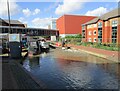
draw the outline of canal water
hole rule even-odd
[[[112,63],[105,59],[100,58],[84,53],[76,51],[72,51],[70,50],[68,51],[60,49],[53,49],[49,51],[51,52],[45,53],[43,53],[36,57],[30,58],[26,58],[23,62],[23,67],[29,71],[31,73],[38,79],[44,83],[49,89],[118,89],[120,73],[118,70],[119,68],[120,70],[120,65],[116,63]],[[99,62],[100,61],[102,62]]]

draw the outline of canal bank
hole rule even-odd
[[[100,49],[90,47],[80,46],[75,45],[71,44],[66,45],[68,46],[72,49],[77,50],[88,53],[89,54],[94,55],[99,57],[104,58],[116,63],[120,63],[120,60],[118,54],[119,56],[119,52],[117,51],[111,51]]]

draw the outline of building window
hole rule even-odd
[[[117,39],[116,38],[112,38],[112,43],[116,43]]]
[[[9,29],[8,28],[4,28],[4,32],[1,33],[9,33]],[[2,28],[2,30],[3,30],[3,29]]]
[[[113,20],[112,23],[112,27],[113,27],[117,26],[118,22],[117,20]]]
[[[88,27],[88,29],[93,27],[91,26],[93,25],[88,25],[87,29]]]
[[[98,43],[102,43],[102,38],[98,38]]]
[[[92,35],[92,31],[89,31],[89,35]]]
[[[92,42],[92,40],[93,39],[89,38],[88,42]]]
[[[85,30],[82,30],[82,38],[85,38]]]
[[[94,42],[96,42],[96,38],[94,38]]]
[[[95,29],[93,33],[94,33],[95,36],[96,34],[96,30]]]
[[[97,27],[97,24],[94,24],[94,27]]]
[[[98,28],[101,28],[102,26],[102,22],[98,22]]]
[[[117,35],[117,26],[112,26],[112,43],[116,43]]]
[[[98,42],[101,43],[102,43],[102,27],[98,27]]]
[[[85,30],[85,26],[82,26],[82,30]]]
[[[98,38],[102,38],[102,30],[98,30]]]

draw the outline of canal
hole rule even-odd
[[[31,73],[38,79],[44,83],[49,89],[118,89],[120,73],[118,69],[120,69],[120,64],[110,62],[109,60],[104,59],[94,56],[81,52],[74,50],[68,50],[56,49],[52,49],[47,53],[43,53],[38,56],[30,58],[28,56],[23,62],[23,67],[29,71]]]

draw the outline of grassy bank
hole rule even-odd
[[[88,42],[84,43],[76,44],[77,45],[81,45],[95,48],[103,49],[113,51],[118,51],[119,48],[118,47],[116,44],[107,44],[95,43]]]
[[[97,43],[87,42],[83,42],[82,44],[82,35],[80,34],[77,35],[73,36],[67,36],[64,38],[60,38],[60,42],[64,39],[68,40],[67,41],[67,45],[68,44],[80,45],[84,46],[96,48],[101,49],[113,51],[118,51],[119,49],[119,48],[115,43],[113,44],[107,44]]]

